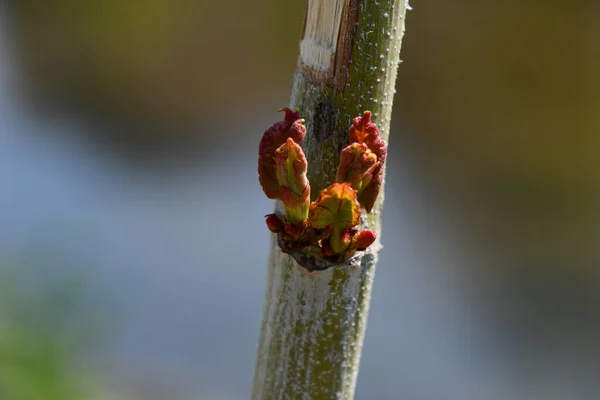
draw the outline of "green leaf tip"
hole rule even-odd
[[[322,191],[318,199],[311,204],[309,220],[310,226],[319,229],[324,229],[330,234],[329,243],[332,253],[338,255],[343,255],[350,245],[351,241],[351,237],[348,230],[358,224],[361,213],[359,204],[357,198],[357,191],[351,187],[351,183],[345,182],[343,183],[335,183]]]
[[[291,137],[275,151],[274,162],[277,181],[280,189],[281,199],[285,208],[287,222],[293,224],[297,224],[307,219],[310,202],[310,186],[306,175],[307,169],[307,161],[301,146],[295,142]]]
[[[271,199],[281,199],[281,193],[276,174],[274,161],[275,151],[290,138],[300,145],[306,133],[306,129],[303,124],[305,120],[301,119],[299,111],[293,111],[287,107],[279,110],[285,112],[284,120],[274,124],[265,131],[259,144],[258,155],[258,168],[259,182],[266,196]]]

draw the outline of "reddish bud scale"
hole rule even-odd
[[[365,230],[357,233],[352,237],[351,248],[355,250],[363,251],[376,241],[376,236],[374,232],[369,230]]]
[[[284,229],[286,234],[292,237],[297,237],[302,233],[303,229],[304,228],[300,225],[287,224]]]
[[[365,111],[363,117],[358,117],[354,119],[350,131],[350,144],[354,143],[365,144],[371,152],[375,154],[379,163],[373,171],[371,179],[368,185],[362,189],[358,199],[361,205],[365,208],[367,212],[371,211],[379,193],[383,179],[383,165],[386,158],[387,150],[385,145],[375,124],[371,122],[371,115],[370,111]]]
[[[281,235],[283,247],[284,251],[295,251],[303,248],[309,245],[310,235],[307,222],[303,221],[297,224],[285,224],[284,229]]]
[[[276,233],[280,233],[284,231],[284,225],[283,223],[276,214],[267,214],[269,215],[265,215],[265,221],[268,228],[271,232]]]
[[[306,134],[306,129],[303,124],[304,120],[300,119],[299,111],[293,111],[288,108],[279,110],[285,112],[284,121],[277,122],[264,132],[259,145],[259,156],[258,165],[259,181],[267,197],[271,199],[280,199],[281,195],[277,178],[273,159],[276,150],[290,138],[296,143],[300,143]]]

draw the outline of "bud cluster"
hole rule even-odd
[[[310,203],[310,184],[307,177],[307,161],[301,146],[306,130],[299,112],[284,108],[285,115],[284,120],[274,124],[264,133],[259,145],[258,173],[261,187],[268,198],[280,200],[283,204],[285,212],[282,216],[271,214],[266,215],[266,224],[270,231],[279,235],[282,250],[287,252],[306,251],[316,248],[321,257],[333,262],[344,262],[357,251],[363,251],[377,239],[375,233],[369,230],[358,231],[361,206],[367,213],[372,210],[382,184],[386,147],[375,124],[371,122],[371,112],[365,111],[362,117],[355,118],[350,129],[349,145],[342,150],[339,165],[334,183],[322,191],[314,202]]]

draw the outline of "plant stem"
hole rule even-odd
[[[281,251],[274,236],[269,264],[265,304],[256,365],[252,399],[353,399],[378,252],[381,229],[382,190],[374,208],[368,215],[363,212],[361,228],[375,231],[379,240],[363,253],[358,267],[330,268],[324,271],[310,273],[298,266],[294,259]],[[352,119],[369,109],[383,139],[387,142],[405,15],[408,5],[406,0],[309,0],[298,65],[294,77],[290,108],[299,108],[306,122],[307,134],[303,142],[303,148],[308,160],[308,174],[313,201],[322,189],[334,182],[341,150],[348,144],[348,134]],[[281,212],[281,203],[276,206]]]

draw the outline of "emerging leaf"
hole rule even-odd
[[[357,190],[359,200],[362,190],[368,186],[372,179],[374,172],[380,164],[377,159],[376,155],[370,151],[366,144],[353,143],[343,149],[341,154],[340,163],[336,177],[336,182],[349,182],[353,188]]]
[[[357,199],[357,191],[351,187],[350,183],[347,182],[343,183],[335,183],[322,191],[318,199],[312,203],[310,209],[309,224],[316,229],[326,229],[330,234],[330,241],[331,249],[334,254],[343,254],[350,245],[351,240],[350,229],[359,223],[360,214],[360,205]]]
[[[385,161],[387,150],[385,145],[375,124],[371,122],[371,115],[370,111],[365,111],[363,117],[358,117],[354,119],[350,131],[350,144],[354,143],[365,144],[371,152],[375,154],[377,158],[378,164],[372,172],[370,182],[361,188],[361,192],[358,198],[361,205],[365,208],[367,212],[371,211],[379,193],[383,179],[383,165]]]
[[[352,188],[348,182],[343,183],[335,183],[322,191],[318,199],[311,204],[309,222],[311,226],[319,229],[323,229],[327,227],[333,228],[333,225],[337,225],[341,228],[354,226],[358,224],[360,216],[360,211],[356,196],[358,192]]]
[[[265,131],[259,145],[259,154],[258,165],[259,181],[264,192],[269,199],[281,199],[281,193],[275,171],[275,167],[273,158],[276,150],[290,138],[297,143],[300,144],[306,133],[306,129],[303,124],[304,120],[300,118],[299,111],[292,111],[288,107],[277,111],[285,111],[284,121],[277,122]]]
[[[385,161],[386,153],[386,148],[385,144],[381,138],[380,133],[376,125],[371,120],[371,111],[365,111],[362,117],[358,117],[354,119],[350,129],[350,144],[355,142],[358,143],[365,143],[371,151],[376,154],[379,161],[383,163]]]
[[[274,161],[275,165],[275,172],[278,185],[280,187],[281,199],[285,207],[286,217],[288,223],[293,224],[297,224],[307,219],[310,202],[310,186],[306,175],[307,169],[307,161],[301,147],[291,137],[275,151]]]

